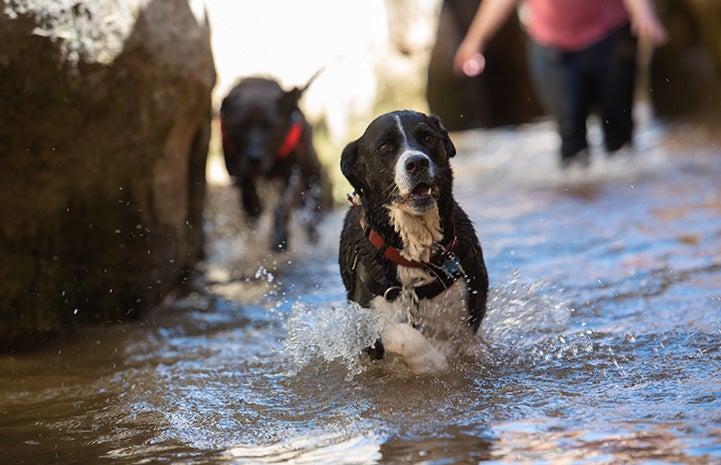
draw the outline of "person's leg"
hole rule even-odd
[[[617,31],[611,36],[603,57],[599,57],[599,62],[604,63],[604,67],[598,69],[597,81],[599,84],[598,103],[604,136],[605,148],[610,154],[627,145],[631,145],[633,137],[633,116],[634,92],[637,69],[637,43],[628,26]]]
[[[582,156],[587,163],[586,119],[589,111],[589,104],[585,81],[580,74],[580,70],[574,54],[564,53],[553,48],[541,46],[529,39],[527,48],[529,66],[534,86],[542,104],[556,122],[561,140],[561,163],[565,166],[577,156]]]

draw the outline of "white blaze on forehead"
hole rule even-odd
[[[403,138],[403,142],[402,147],[407,148],[408,144],[408,138],[404,128],[401,121],[400,116],[396,114],[395,116],[394,114],[394,119],[398,128],[399,131]]]
[[[394,119],[397,126],[398,130],[402,137],[402,142],[399,148],[399,152],[394,169],[394,180],[401,196],[407,196],[415,187],[413,181],[406,169],[406,162],[410,156],[420,155],[426,158],[429,163],[429,174],[435,177],[435,165],[427,154],[418,150],[412,149],[409,144],[409,138],[406,132],[399,115],[394,115]]]

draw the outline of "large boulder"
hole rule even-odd
[[[52,333],[79,322],[113,322],[139,316],[170,293],[203,255],[202,210],[205,188],[205,167],[211,120],[211,93],[215,80],[207,20],[186,0],[3,0],[0,11],[0,157],[3,167],[0,171],[0,345],[34,341],[32,337]]]
[[[683,115],[707,115],[717,119],[721,118],[721,0],[676,0],[656,2],[670,35],[668,44],[655,50],[650,65],[649,86],[656,113],[662,117],[677,117]]]

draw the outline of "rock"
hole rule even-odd
[[[51,334],[80,322],[114,322],[138,317],[169,294],[203,255],[202,210],[205,188],[205,167],[211,120],[211,92],[215,79],[207,20],[186,1],[164,0],[4,0],[0,12],[0,157],[3,161],[0,186],[0,345],[33,342],[32,336]]]
[[[669,32],[669,41],[666,45],[655,50],[650,64],[649,81],[649,89],[656,114],[662,117],[676,117],[684,115],[698,115],[711,116],[717,119],[721,118],[721,3],[717,0],[686,0],[659,2],[659,11]]]

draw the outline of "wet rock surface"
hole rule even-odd
[[[0,129],[0,153],[4,166],[0,173],[0,264],[0,343],[29,342],[27,336],[52,333],[74,323],[117,321],[135,317],[164,298],[203,254],[202,209],[205,186],[205,166],[211,119],[211,91],[216,78],[209,41],[209,27],[203,15],[193,11],[191,3],[166,0],[106,1],[7,1],[0,8],[0,106],[3,114]]]
[[[694,114],[721,119],[721,47],[721,2],[714,0],[687,0],[658,2],[666,26],[669,32],[669,41],[667,45],[655,50],[650,64],[649,81],[649,89],[657,114],[664,117]]]

